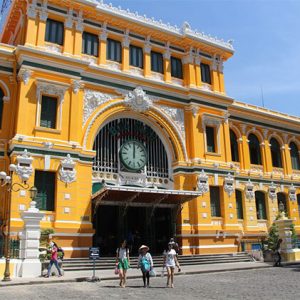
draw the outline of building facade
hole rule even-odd
[[[280,201],[300,233],[300,159],[300,118],[239,102],[225,93],[223,65],[234,53],[232,44],[194,31],[187,22],[180,28],[97,1],[80,0],[12,0],[6,12],[0,42],[0,169],[8,172],[10,163],[17,164],[17,170],[12,175],[12,182],[24,184],[38,188],[37,205],[45,214],[41,227],[54,229],[53,237],[65,250],[67,257],[84,257],[92,245],[100,246],[103,254],[112,254],[122,238],[128,238],[136,247],[139,242],[148,243],[154,252],[160,253],[170,237],[175,235],[184,254],[228,253],[241,251],[264,238],[277,213]],[[19,214],[26,209],[31,201],[27,190],[20,188],[11,192],[11,199],[2,186],[0,213],[2,231],[5,232],[9,214],[11,223],[11,235],[17,236],[24,226]]]

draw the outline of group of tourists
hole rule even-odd
[[[168,244],[168,248],[164,250],[163,255],[163,273],[165,268],[167,272],[167,287],[174,288],[174,273],[176,265],[179,273],[181,271],[177,256],[178,244],[172,238]],[[150,286],[150,277],[156,275],[154,269],[153,260],[151,255],[149,252],[149,247],[145,245],[141,245],[139,249],[139,255],[138,259],[137,268],[141,270],[142,274],[143,283],[145,288]],[[130,252],[129,247],[126,240],[124,240],[119,247],[116,252],[116,274],[119,274],[120,280],[120,287],[126,287],[126,275],[127,271],[130,267]]]

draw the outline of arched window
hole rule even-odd
[[[277,167],[282,168],[282,166],[281,151],[280,146],[278,142],[275,138],[271,138],[270,143],[271,150],[272,162],[273,167]]]
[[[0,91],[0,130],[2,127],[2,123],[3,107],[3,102],[4,94],[1,88]]]
[[[242,196],[242,192],[239,190],[235,190],[236,200],[236,205],[237,215],[237,219],[243,219],[243,211]]]
[[[292,168],[296,170],[300,170],[300,164],[299,151],[297,145],[293,142],[292,141],[289,145],[291,158],[292,166]]]
[[[284,212],[287,213],[287,207],[286,194],[281,192],[280,192],[278,193],[277,194],[277,198],[278,208],[278,212],[281,212],[279,211],[280,209],[280,204],[282,201],[282,203],[284,207]]]
[[[230,137],[231,151],[231,155],[232,161],[239,162],[238,145],[237,139],[236,135],[233,130],[230,130]]]
[[[262,163],[261,157],[260,144],[258,139],[255,135],[251,133],[248,137],[249,143],[250,161],[251,164],[261,165]]]
[[[267,219],[266,209],[265,200],[265,194],[263,192],[257,191],[255,193],[256,208],[257,214],[257,219],[260,220],[260,219],[265,220]]]

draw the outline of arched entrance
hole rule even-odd
[[[159,135],[147,124],[141,120],[128,117],[111,120],[105,124],[96,136],[93,149],[96,153],[93,165],[93,180],[94,186],[106,186],[111,189],[109,193],[103,196],[98,204],[94,204],[93,222],[95,231],[94,245],[100,247],[102,255],[115,255],[115,250],[122,239],[127,239],[131,245],[133,254],[137,253],[138,247],[143,243],[150,246],[152,253],[161,253],[167,242],[174,233],[174,225],[176,221],[177,203],[168,202],[169,194],[161,193],[165,190],[173,188],[172,175],[170,171],[170,159],[164,143]],[[150,193],[151,190],[158,193]]]

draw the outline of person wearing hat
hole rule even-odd
[[[143,278],[144,287],[149,287],[150,281],[150,272],[153,268],[153,262],[151,254],[147,251],[149,251],[149,247],[145,245],[142,245],[139,249],[138,265],[137,268],[140,268],[142,272]],[[147,286],[146,283],[146,278],[147,280]]]

